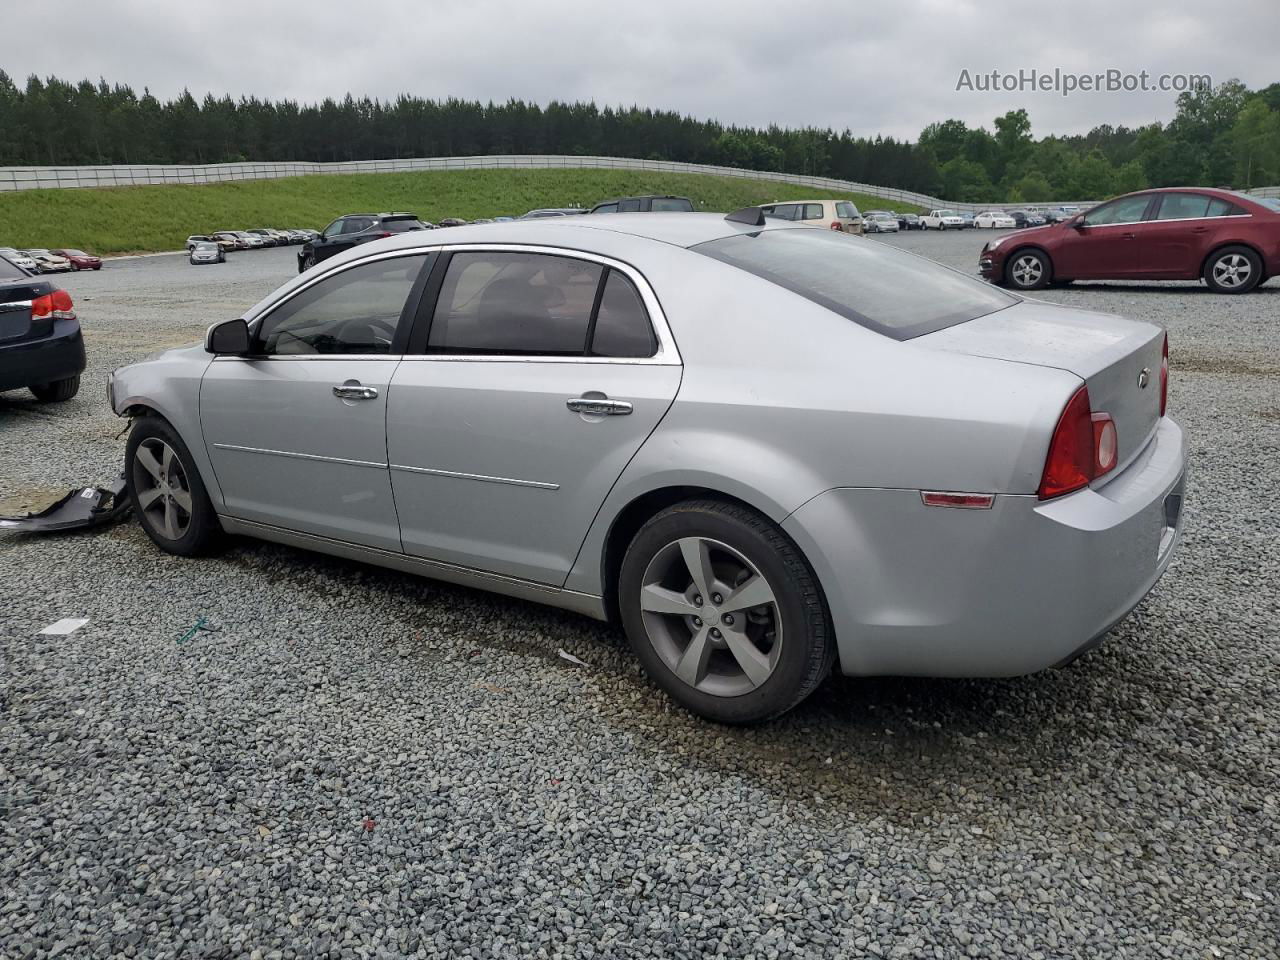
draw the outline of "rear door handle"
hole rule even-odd
[[[1191,232],[1195,234],[1201,234],[1209,232],[1209,228],[1207,227],[1201,226],[1192,228]]]
[[[633,412],[633,404],[627,401],[602,398],[579,397],[567,399],[566,406],[571,411],[588,415],[609,416],[628,415]]]
[[[332,391],[334,396],[346,400],[369,400],[378,398],[378,390],[374,387],[361,385],[358,381],[349,381],[339,386],[333,386]]]

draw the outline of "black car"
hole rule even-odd
[[[596,204],[589,212],[593,214],[598,213],[646,212],[694,212],[694,207],[690,198],[667,195],[648,195],[621,198]]]
[[[82,334],[70,295],[42,277],[34,276],[0,256],[0,391],[27,388],[41,401],[66,401],[77,394],[86,359]]]
[[[910,213],[898,214],[898,219],[901,230],[916,230],[924,228],[918,215]]]
[[[327,226],[319,237],[304,244],[298,254],[298,268],[301,272],[330,257],[360,244],[405,232],[429,229],[428,225],[411,213],[382,213],[378,214],[350,214],[339,218]]]

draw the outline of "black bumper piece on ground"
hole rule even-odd
[[[131,503],[125,491],[125,480],[123,475],[109,487],[88,487],[74,489],[44,510],[21,517],[0,517],[0,533],[47,533],[89,528],[112,523],[125,517],[131,509]]]

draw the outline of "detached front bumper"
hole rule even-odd
[[[918,490],[830,489],[799,508],[783,525],[815,567],[833,615],[842,672],[860,675],[1006,676],[1030,673],[1067,662],[1091,646],[1145,597],[1170,563],[1180,536],[1186,458],[1182,430],[1164,417],[1150,443],[1129,467],[1103,485],[1049,501],[1021,495],[998,495],[990,511],[924,507]]]

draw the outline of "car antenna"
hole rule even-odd
[[[725,216],[726,221],[756,226],[765,226],[765,214],[760,206],[752,206],[737,210]]]

